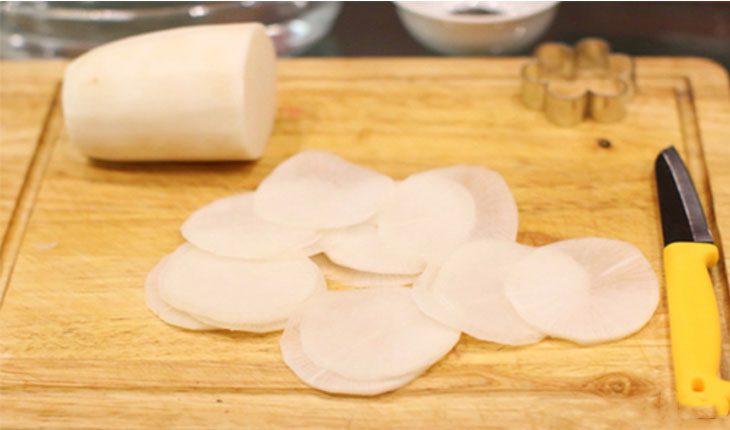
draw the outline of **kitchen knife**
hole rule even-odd
[[[723,380],[720,375],[721,351],[721,335],[718,309],[712,283],[708,270],[717,263],[719,256],[718,249],[714,244],[697,193],[687,169],[674,147],[669,147],[660,153],[655,162],[655,171],[665,247],[663,253],[675,382],[678,402],[685,406],[712,406],[718,415],[727,415],[730,408],[730,382]]]

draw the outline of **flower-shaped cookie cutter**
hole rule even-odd
[[[534,59],[523,67],[521,72],[522,84],[522,100],[525,106],[534,110],[543,110],[550,121],[561,126],[570,126],[578,124],[586,117],[590,117],[599,122],[613,122],[621,120],[626,114],[627,104],[635,91],[634,64],[632,58],[625,54],[611,53],[610,45],[602,39],[588,38],[580,41],[573,47],[560,43],[543,43],[535,49]]]

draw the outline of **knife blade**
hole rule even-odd
[[[655,163],[655,171],[664,243],[663,257],[668,305],[671,343],[677,399],[681,405],[693,407],[712,406],[718,415],[727,415],[730,410],[730,382],[723,380],[720,375],[721,351],[721,339],[720,322],[716,299],[708,269],[717,263],[719,256],[718,248],[714,245],[707,221],[694,185],[684,163],[674,147],[669,147],[659,154]]]
[[[706,219],[695,188],[690,176],[683,162],[676,149],[672,146],[662,151],[657,158],[655,168],[656,177],[665,246],[675,242],[700,242],[713,243],[712,236],[709,230]]]

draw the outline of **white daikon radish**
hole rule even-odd
[[[401,275],[414,275],[423,271],[425,265],[421,259],[399,252],[391,246],[386,245],[379,237],[377,226],[367,223],[329,232],[322,239],[324,251],[331,261],[339,265],[359,271],[375,273]]]
[[[305,255],[306,256],[315,256],[324,252],[324,248],[321,241],[321,236],[320,239],[302,249],[301,254]]]
[[[427,266],[423,273],[414,281],[411,291],[413,300],[422,312],[437,321],[447,326],[457,330],[464,324],[458,310],[453,305],[437,295],[433,294],[432,288],[433,282],[439,271],[439,266],[432,264]]]
[[[517,238],[518,224],[518,209],[513,196],[508,186],[500,174],[481,166],[471,165],[458,165],[454,166],[435,169],[424,173],[439,175],[457,182],[464,186],[471,194],[475,202],[477,218],[475,227],[471,234],[471,239],[500,239],[513,241]]]
[[[330,260],[327,256],[321,254],[310,257],[317,264],[326,278],[354,287],[370,287],[393,286],[402,286],[414,283],[414,275],[395,275],[375,273],[360,271],[337,265]]]
[[[424,369],[408,374],[389,379],[365,380],[357,380],[344,377],[332,371],[322,368],[311,361],[303,352],[299,330],[300,318],[294,316],[287,325],[280,340],[281,353],[284,361],[291,370],[306,384],[316,389],[331,393],[367,396],[371,396],[394,390],[409,383],[423,373]]]
[[[168,256],[165,256],[157,263],[149,273],[145,281],[144,287],[145,293],[145,302],[149,309],[163,321],[171,325],[190,330],[212,330],[214,328],[199,321],[185,313],[175,309],[170,306],[160,298],[158,290],[159,275],[167,260]]]
[[[309,297],[326,289],[326,284],[317,266],[305,257],[289,259],[255,261],[234,259],[213,255],[188,244],[184,244],[170,256],[159,276],[159,292],[161,298],[172,306],[207,324],[227,329],[261,332],[277,330],[283,328],[289,316]]]
[[[318,240],[319,234],[313,230],[284,226],[266,221],[255,215],[253,208],[254,193],[247,192],[217,200],[195,211],[185,222],[181,228],[182,235],[195,246],[212,253],[223,256],[250,259],[273,258],[299,253],[303,256],[306,248]]]
[[[539,342],[545,335],[526,323],[517,313],[505,295],[505,279],[517,263],[532,251],[530,247],[507,241],[483,239],[462,245],[446,259],[429,284],[425,278],[414,286],[414,299],[425,313],[443,323],[458,329],[478,339],[512,345],[523,345]],[[419,305],[425,301],[425,306]]]
[[[460,332],[442,325],[423,314],[411,299],[410,289],[402,287],[381,287],[344,291],[330,291],[312,298],[301,310],[300,335],[304,354],[316,365],[349,379],[364,380],[392,379],[419,371],[430,366],[448,353],[459,340]]]
[[[410,176],[398,184],[396,189],[378,213],[376,220],[380,238],[388,246],[393,247],[402,253],[418,257],[424,261],[432,262],[441,260],[460,244],[467,240],[474,228],[476,221],[476,212],[474,199],[466,188],[457,182],[433,174],[423,173]]]
[[[272,129],[276,106],[276,56],[274,46],[261,23],[246,23],[184,27],[133,36],[95,48],[73,61],[66,70],[63,87],[63,110],[70,139],[89,157],[108,160],[237,160],[258,159],[263,153]]]
[[[579,238],[554,243],[534,251],[518,263],[512,270],[506,281],[506,295],[522,318],[536,328],[551,336],[567,339],[583,345],[619,339],[638,331],[652,316],[658,304],[659,296],[658,280],[649,263],[635,246],[622,241],[599,238]]]
[[[382,202],[392,191],[394,184],[392,179],[375,171],[358,166],[335,155],[324,151],[309,150],[301,152],[281,163],[259,186],[255,196],[255,208],[257,215],[269,221],[281,224],[307,228],[321,229],[336,228],[357,224],[366,220],[374,214]]]

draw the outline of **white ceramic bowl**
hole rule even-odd
[[[407,29],[420,43],[437,52],[453,55],[503,54],[516,52],[525,49],[539,39],[553,21],[558,3],[554,1],[541,2],[537,1],[520,2],[500,1],[462,1],[452,2],[396,1],[399,17]]]

